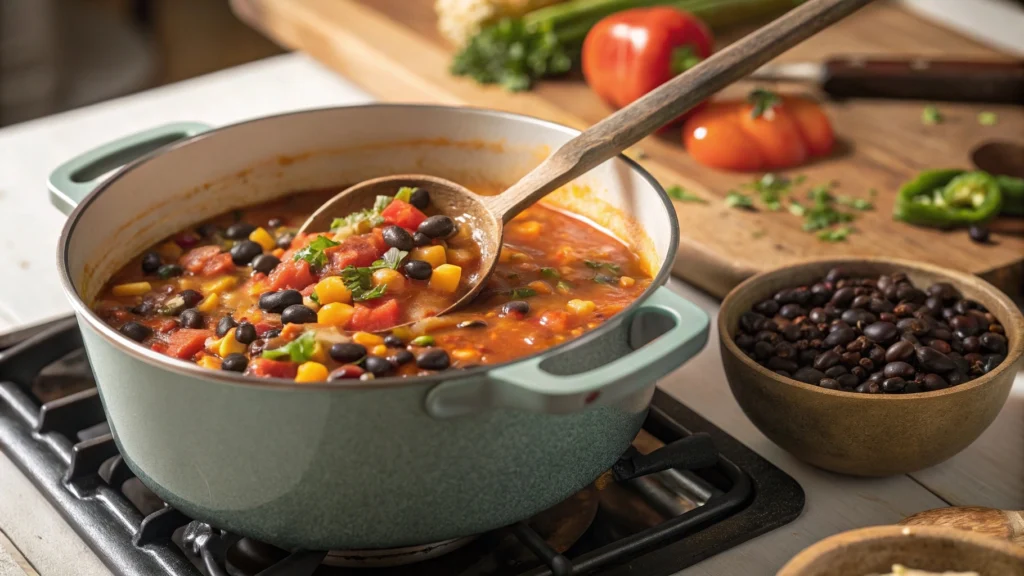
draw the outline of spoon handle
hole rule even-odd
[[[980,507],[949,507],[923,511],[904,518],[899,524],[914,526],[942,526],[968,530],[996,537],[1024,547],[1024,511],[1003,510]]]
[[[742,78],[779,54],[865,5],[872,0],[810,0],[713,55],[693,68],[667,82],[633,103],[608,116],[562,146],[532,171],[500,195],[491,197],[488,208],[506,223],[527,207],[554,190],[616,155],[730,84]]]

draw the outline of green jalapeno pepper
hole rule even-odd
[[[995,178],[983,171],[967,172],[962,170],[934,170],[922,172],[918,177],[901,187],[894,206],[894,218],[913,224],[944,228],[970,225],[984,222],[997,216],[1001,208],[1003,195]]]
[[[1003,203],[1001,214],[1013,216],[1024,216],[1024,178],[1001,175],[995,177],[998,183],[1003,196]]]

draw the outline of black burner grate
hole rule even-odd
[[[613,480],[645,495],[643,501],[664,519],[651,525],[626,528],[598,510],[597,518],[580,540],[560,554],[527,521],[484,535],[469,545],[435,559],[405,567],[364,569],[321,566],[327,552],[287,552],[231,534],[190,518],[156,499],[136,478],[120,456],[106,423],[97,391],[91,387],[43,403],[33,388],[43,370],[71,354],[81,354],[81,337],[73,317],[0,340],[0,445],[113,572],[121,575],[210,576],[335,576],[370,572],[378,576],[442,573],[464,576],[549,576],[593,574],[658,576],[671,574],[794,519],[804,507],[803,491],[793,479],[661,391],[657,391],[644,430],[665,445],[646,455],[632,447],[612,469]],[[691,474],[707,491],[706,501],[684,509],[663,490],[645,490],[635,483],[667,472]],[[232,553],[249,550],[246,562],[231,562]],[[513,561],[504,553],[511,545],[518,550]]]

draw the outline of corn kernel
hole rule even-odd
[[[220,300],[218,293],[214,292],[204,298],[196,307],[199,311],[207,314],[215,310]]]
[[[249,234],[248,239],[258,244],[266,251],[273,250],[276,246],[276,241],[264,227],[259,227]]]
[[[329,360],[329,355],[326,347],[321,341],[317,341],[314,346],[313,350],[310,356],[311,360],[321,363],[325,363]]]
[[[141,296],[151,291],[152,287],[150,283],[145,281],[140,282],[135,282],[117,285],[112,288],[112,294],[116,296]]]
[[[371,350],[371,354],[375,356],[383,357],[387,355],[387,347],[383,344],[378,344],[380,345],[373,346]]]
[[[547,282],[539,280],[529,282],[527,286],[532,289],[539,294],[551,294],[553,291],[552,287]]]
[[[476,350],[470,349],[457,349],[451,352],[451,356],[455,359],[461,361],[473,361],[478,359],[480,355]]]
[[[383,344],[384,340],[382,336],[367,332],[356,332],[353,336],[353,341],[365,347],[371,347]]]
[[[541,231],[541,224],[536,221],[515,222],[511,227],[515,233],[516,232],[524,236],[534,238],[538,237]]]
[[[285,251],[285,250],[281,248],[276,248],[278,249],[275,249],[270,253],[279,259],[284,255]]]
[[[336,303],[351,303],[351,293],[345,285],[344,281],[339,277],[333,275],[322,280],[315,286],[314,291],[321,305]]]
[[[460,249],[448,249],[446,253],[446,258],[447,262],[462,267],[464,267],[475,262],[478,258],[478,254],[468,249]]]
[[[443,264],[435,268],[429,282],[429,288],[442,292],[453,293],[457,290],[461,276],[461,267],[450,264]]]
[[[621,276],[619,279],[619,285],[624,288],[631,287],[635,284],[635,279],[631,277],[627,276]]]
[[[167,242],[155,248],[155,250],[165,261],[175,261],[183,254],[183,250],[174,242]]]
[[[354,312],[354,308],[348,304],[341,302],[334,302],[323,305],[319,310],[317,316],[317,320],[319,324],[331,325],[343,329],[348,323]]]
[[[410,255],[410,259],[426,261],[431,264],[432,268],[436,268],[446,263],[446,252],[444,246],[421,246],[413,249]]]
[[[175,282],[177,286],[177,291],[182,291],[188,289],[199,290],[201,286],[200,281],[193,277],[178,277]]]
[[[408,342],[413,336],[413,334],[410,328],[403,326],[393,328],[392,335],[400,339],[404,342]]]
[[[596,306],[593,301],[574,299],[567,302],[567,308],[574,313],[578,315],[584,315],[592,313],[595,310]]]
[[[318,362],[309,361],[300,365],[297,370],[297,373],[294,379],[295,382],[316,382],[325,381],[328,376],[328,371],[325,365]]]
[[[209,355],[203,355],[197,362],[197,364],[205,368],[213,370],[217,370],[221,368],[221,360],[213,356]]]
[[[372,272],[372,282],[374,286],[384,285],[388,286],[386,290],[388,294],[400,293],[405,290],[406,281],[404,276],[397,271],[389,268],[384,268]]]
[[[252,282],[249,286],[248,292],[250,296],[258,296],[266,291],[266,285],[262,282]]]
[[[238,278],[234,276],[224,276],[217,279],[202,283],[202,292],[207,294],[213,292],[219,293],[227,291],[235,287],[238,282]]]
[[[235,337],[236,328],[231,328],[219,342],[217,352],[220,357],[223,358],[232,353],[244,353],[248,349],[246,345],[239,342]]]

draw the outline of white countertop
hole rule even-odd
[[[70,312],[56,276],[55,254],[64,216],[49,205],[44,182],[51,169],[74,154],[129,133],[171,121],[198,121],[220,125],[267,114],[316,107],[362,103],[373,100],[365,92],[304,56],[291,53],[94,106],[0,130],[0,268],[6,272],[0,286],[0,333]],[[772,574],[799,550],[827,536],[852,528],[895,522],[916,511],[948,505],[978,505],[1009,509],[1024,509],[1024,375],[1019,375],[1012,395],[996,423],[973,445],[946,463],[914,475],[871,480],[844,477],[805,466],[771,443],[745,418],[728,390],[714,332],[704,352],[661,382],[661,387],[792,475],[805,489],[807,501],[803,514],[792,523],[685,570],[680,574],[726,576]],[[53,510],[17,471],[9,460],[0,453],[0,527],[42,575],[92,576],[109,574]],[[714,315],[718,302],[676,280],[670,285]]]

